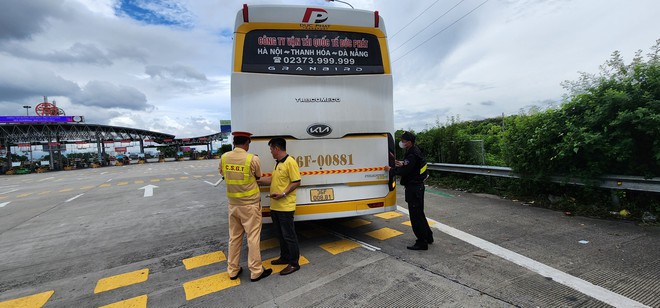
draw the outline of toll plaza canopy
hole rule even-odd
[[[146,140],[151,140],[157,143],[167,143],[165,140],[172,142],[175,136],[173,135],[139,129],[95,124],[73,123],[49,123],[31,124],[0,124],[0,139],[4,144],[15,145],[19,143],[23,143],[58,142],[63,143],[79,141],[84,141],[93,142],[111,140],[129,140],[133,141]]]
[[[0,149],[5,150],[9,159],[12,146],[27,146],[43,144],[48,148],[57,150],[60,145],[87,143],[96,143],[100,154],[105,152],[105,147],[101,144],[112,142],[139,142],[141,152],[144,152],[144,147],[206,145],[212,152],[212,142],[222,140],[222,133],[190,138],[175,138],[174,135],[140,129],[96,124],[74,123],[21,123],[11,124],[0,124]]]

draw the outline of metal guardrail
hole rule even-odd
[[[610,175],[606,175],[590,183],[577,179],[558,176],[554,176],[550,178],[551,182],[579,185],[597,184],[600,188],[643,191],[648,192],[660,192],[660,177],[656,177],[648,179],[638,176]],[[428,169],[438,171],[461,173],[501,177],[514,178],[523,178],[514,172],[508,167],[473,165],[449,164],[444,163],[428,163]]]

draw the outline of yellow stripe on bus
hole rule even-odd
[[[372,185],[376,185],[387,184],[390,182],[387,180],[384,180],[380,181],[376,181],[358,182],[349,182],[345,184],[348,186],[359,186]]]
[[[367,27],[344,25],[338,25],[334,24],[324,25],[325,28],[321,30],[309,29],[304,29],[300,27],[301,23],[290,23],[282,22],[278,23],[266,22],[251,22],[242,24],[235,30],[239,34],[245,34],[253,30],[290,30],[313,31],[333,31],[354,32],[371,34],[380,37],[386,37],[381,28]]]

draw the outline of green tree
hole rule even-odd
[[[638,51],[630,64],[625,64],[619,52],[614,52],[609,60],[601,67],[600,74],[595,76],[584,74],[582,79],[589,81],[586,88],[569,83],[564,83],[571,91],[571,100],[563,106],[562,110],[567,124],[571,124],[572,132],[576,135],[573,153],[568,153],[568,145],[560,145],[559,149],[567,158],[582,161],[586,168],[588,174],[595,175],[610,173],[634,175],[659,176],[660,170],[660,40],[658,40],[649,53],[647,62],[641,55],[642,51]]]
[[[165,157],[168,158],[175,157],[177,153],[176,148],[176,146],[172,145],[168,145],[170,146],[162,146],[158,147],[159,152]]]
[[[602,65],[598,75],[582,73],[577,81],[566,81],[561,83],[568,92],[562,105],[557,110],[551,109],[518,116],[508,121],[509,128],[505,134],[507,163],[516,171],[537,178],[558,174],[587,179],[607,174],[642,175],[650,177],[660,175],[660,39],[651,49],[646,62],[639,50],[629,65],[624,62],[619,52],[614,52],[609,60]]]

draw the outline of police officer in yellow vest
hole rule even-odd
[[[248,267],[251,273],[251,281],[257,281],[272,274],[272,269],[265,269],[262,264],[260,249],[260,237],[262,225],[262,219],[259,187],[256,181],[261,176],[260,161],[258,156],[248,153],[251,133],[237,131],[232,133],[233,137],[234,150],[222,154],[219,170],[226,184],[229,207],[229,234],[228,265],[227,269],[230,279],[234,280],[238,278],[243,269],[239,265],[240,253],[242,244],[243,234],[247,233],[248,255]]]

